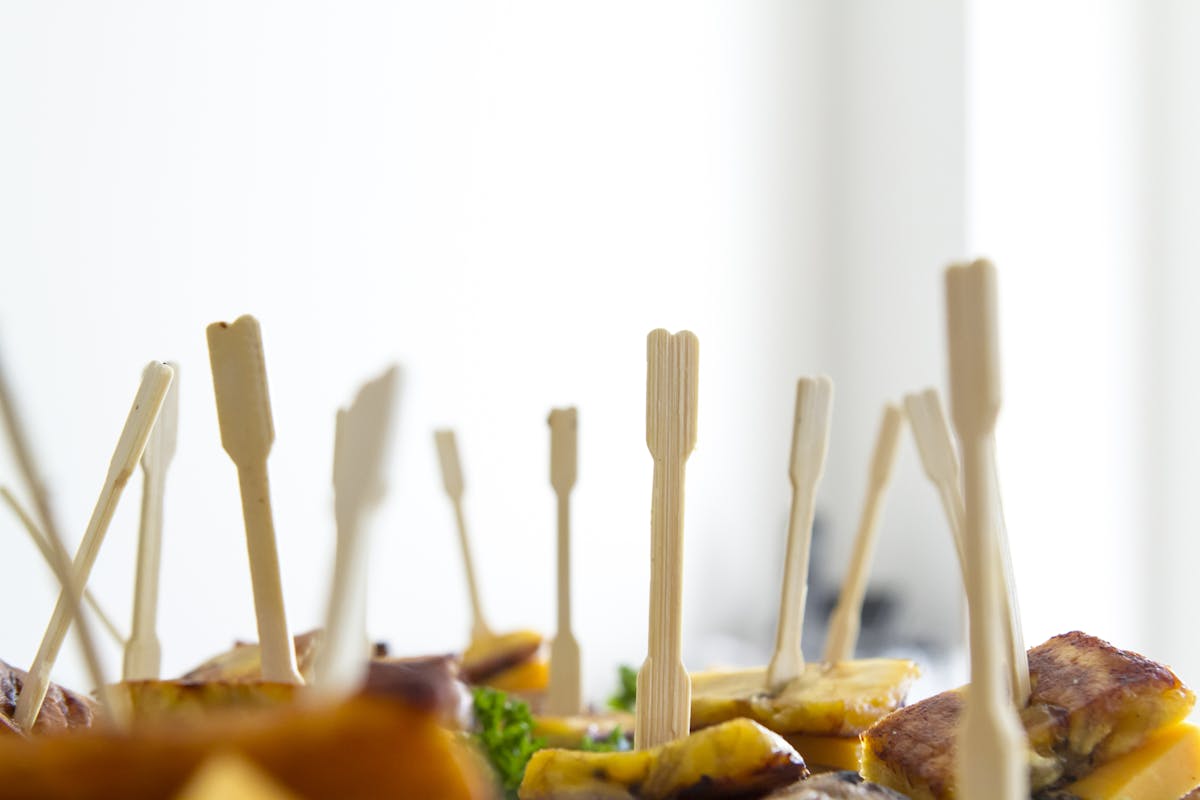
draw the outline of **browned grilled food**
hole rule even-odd
[[[33,729],[33,733],[40,734],[57,733],[73,729],[90,727],[93,723],[95,704],[91,699],[52,683],[49,687],[42,707]],[[0,729],[15,732],[19,730],[12,720],[17,698],[29,674],[0,660]]]
[[[1032,692],[1029,706],[1020,713],[1029,737],[1032,791],[1058,787],[1087,774],[1090,770],[1143,744],[1153,732],[1186,718],[1195,701],[1194,694],[1166,667],[1133,652],[1121,650],[1097,638],[1077,631],[1052,638],[1028,652]],[[958,721],[963,709],[963,689],[946,692],[900,710],[877,723],[863,735],[863,775],[918,800],[942,800],[955,797],[954,777]]]

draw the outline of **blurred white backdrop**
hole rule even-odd
[[[361,381],[394,359],[405,368],[390,495],[372,527],[371,632],[403,654],[458,648],[468,632],[465,587],[431,442],[434,426],[458,427],[484,600],[496,627],[552,626],[553,497],[548,485],[546,412],[555,404],[580,406],[580,478],[575,496],[575,607],[590,696],[602,696],[617,664],[644,654],[650,461],[644,446],[644,336],[652,327],[691,328],[701,337],[700,445],[689,464],[685,634],[687,663],[762,659],[773,628],[788,491],[785,467],[795,377],[825,371],[836,381],[833,440],[820,502],[827,544],[817,570],[828,584],[844,570],[881,403],[944,378],[940,270],[951,260],[988,253],[1002,268],[1006,402],[999,445],[1009,524],[1029,640],[1080,627],[1200,672],[1200,647],[1174,633],[1185,618],[1196,545],[1188,543],[1191,422],[1189,267],[1194,261],[1196,70],[1186,31],[1200,32],[1196,10],[1182,2],[920,3],[825,2],[363,3],[7,2],[0,13],[0,342],[65,527],[81,535],[145,360],[181,361],[181,441],[168,484],[161,621],[168,675],[255,633],[234,469],[219,447],[203,333],[206,323],[252,311],[263,325],[277,436],[271,467],[286,598],[296,631],[319,624],[333,547],[329,481],[334,411]],[[899,598],[891,639],[952,647],[959,637],[959,589],[941,511],[907,444],[885,515],[873,584]],[[0,658],[27,665],[54,600],[53,583],[12,520],[0,520],[12,565],[0,596],[10,608]],[[93,589],[128,628],[140,478],[130,486],[93,575]],[[82,666],[69,647],[55,677],[81,686]],[[4,453],[0,482],[16,479]]]

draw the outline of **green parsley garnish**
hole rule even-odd
[[[630,712],[635,710],[637,686],[637,670],[626,665],[619,665],[619,689],[608,701],[608,706],[615,710]]]
[[[515,800],[529,760],[534,752],[545,747],[545,741],[533,736],[533,719],[527,703],[509,699],[504,692],[485,687],[478,687],[473,690],[475,719],[477,730],[472,736],[481,747],[495,771],[507,798]]]

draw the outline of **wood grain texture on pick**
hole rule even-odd
[[[318,661],[317,684],[326,691],[350,693],[362,682],[370,654],[366,628],[366,587],[369,547],[363,518],[382,501],[386,488],[385,465],[390,443],[399,368],[393,365],[378,377],[362,386],[349,408],[338,410],[336,421],[333,477],[337,538],[334,568],[327,611],[324,638]]]
[[[262,650],[262,673],[264,680],[302,684],[286,616],[270,496],[267,461],[275,436],[271,412],[260,326],[254,317],[246,315],[231,323],[219,322],[208,325],[207,336],[222,445],[237,467],[259,639]]]
[[[449,429],[435,430],[435,439],[444,488],[451,502],[461,549],[472,614],[471,635],[473,645],[495,637],[485,617],[470,544],[470,539],[463,508],[464,482],[455,432]]]
[[[904,417],[899,407],[889,403],[884,409],[871,460],[868,476],[868,484],[848,571],[843,583],[837,604],[831,615],[824,660],[832,663],[853,658],[859,634],[862,610],[885,497],[893,474]]]
[[[179,408],[179,367],[173,362],[167,362],[175,374],[140,461],[144,477],[131,631],[130,637],[124,648],[123,680],[153,680],[160,678],[161,646],[157,631],[157,616],[165,481],[167,469],[175,454],[177,443]]]
[[[23,730],[32,730],[49,685],[49,678],[74,615],[79,607],[78,599],[87,585],[89,576],[124,488],[140,459],[163,404],[173,376],[173,370],[166,364],[152,361],[147,367],[115,448],[104,483],[85,532],[69,570],[69,586],[62,587],[49,624],[29,671],[29,676],[18,699],[13,718]],[[61,548],[61,543],[51,542],[52,548]]]
[[[964,543],[968,575],[971,680],[959,736],[957,794],[975,800],[1024,800],[1030,796],[1026,736],[1005,683],[1002,638],[1004,601],[995,534],[995,484],[991,471],[994,428],[1001,403],[995,269],[985,261],[951,268],[946,272],[946,289],[952,418],[961,448],[964,485]]]
[[[547,709],[553,715],[566,716],[579,714],[582,709],[581,663],[580,648],[571,626],[571,567],[570,563],[571,541],[569,504],[571,491],[575,485],[577,468],[577,411],[574,407],[551,410],[548,420],[551,441],[550,454],[550,482],[556,496],[557,516],[557,630],[551,646]]]
[[[690,721],[690,680],[681,658],[683,534],[685,462],[696,444],[698,384],[698,340],[692,332],[682,331],[673,335],[661,329],[650,332],[647,344],[647,445],[655,461],[651,514],[651,574],[648,655],[638,674],[635,741],[637,749],[650,748],[687,735]]]
[[[777,690],[800,675],[804,668],[804,658],[801,647],[806,600],[809,557],[817,487],[823,475],[828,446],[833,396],[833,383],[827,376],[801,378],[798,382],[794,413],[789,473],[792,490],[792,501],[788,527],[786,556],[777,627],[775,650],[767,670],[767,689]]]

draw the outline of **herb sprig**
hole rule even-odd
[[[485,687],[478,687],[472,692],[477,731],[472,736],[480,746],[494,769],[508,800],[516,800],[518,788],[522,782],[527,764],[534,752],[546,746],[545,740],[533,736],[533,717],[527,704],[509,698],[504,692]]]
[[[637,670],[627,665],[620,665],[618,669],[619,677],[619,687],[616,693],[608,699],[608,705],[612,710],[631,712],[635,710],[637,687]]]

